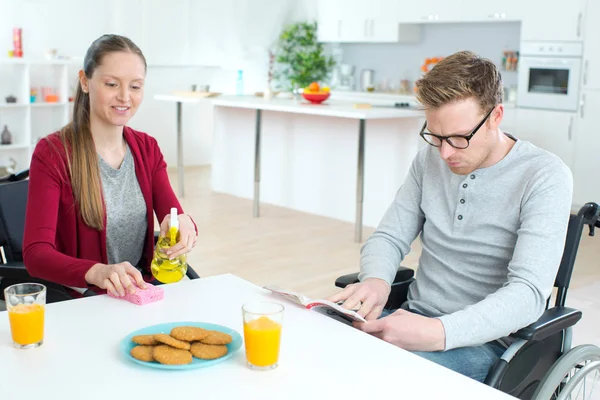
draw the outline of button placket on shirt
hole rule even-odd
[[[467,210],[468,190],[471,188],[476,177],[474,174],[470,174],[460,185],[459,194],[459,198],[458,203],[456,209],[455,221],[455,225],[463,221]]]

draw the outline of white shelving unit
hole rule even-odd
[[[13,59],[0,59],[0,134],[6,125],[12,135],[12,145],[0,145],[0,166],[7,166],[11,164],[11,159],[15,161],[17,170],[21,170],[29,167],[32,153],[37,141],[43,137],[58,130],[68,123],[72,108],[69,99],[71,88],[75,81],[69,82],[69,67],[73,65],[73,61]],[[58,97],[58,102],[45,102],[42,93],[42,88],[51,88]],[[37,89],[37,97],[35,102],[31,102],[31,89]],[[8,103],[6,99],[9,95],[17,98],[17,103]]]

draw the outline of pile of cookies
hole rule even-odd
[[[139,335],[132,338],[132,341],[137,345],[130,352],[131,356],[141,361],[148,362],[156,362],[168,365],[182,365],[192,363],[193,357],[204,360],[211,360],[220,358],[226,355],[228,351],[227,344],[231,343],[232,339],[231,335],[221,332],[203,329],[198,327],[186,326],[180,326],[172,329],[170,334]]]

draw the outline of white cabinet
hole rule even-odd
[[[398,0],[398,14],[399,22],[404,23],[415,23],[458,22],[461,18],[461,10],[462,0],[422,0],[418,1],[410,0]]]
[[[517,138],[527,141],[560,157],[567,166],[572,167],[574,144],[574,136],[576,117],[576,113],[528,109],[519,108],[516,113],[517,117],[517,130],[513,133]]]
[[[378,0],[369,4],[368,5],[365,10],[365,14],[370,21],[370,29],[368,32],[368,41],[373,42],[398,42],[398,0]]]
[[[345,0],[342,4],[340,30],[340,42],[371,42],[371,35],[374,30],[373,23],[373,13],[369,11],[365,2],[360,0]]]
[[[600,110],[600,90],[584,90],[582,93],[582,102],[578,116],[576,133],[574,142],[575,156],[573,162],[574,192],[573,201],[575,206],[580,206],[587,202],[592,201],[600,203],[600,186],[598,176],[598,165],[600,158],[600,148],[597,146],[600,141],[600,134],[597,127],[597,111]]]
[[[361,11],[363,11],[368,21],[369,27],[367,31],[367,41],[372,42],[398,42],[399,22],[397,16],[399,4],[397,0],[375,0],[377,1],[367,3]]]
[[[318,0],[318,37],[320,42],[339,42],[362,43],[369,42],[373,43],[392,42],[399,42],[398,0],[375,0],[370,2],[363,0],[348,0],[344,1],[334,0]]]
[[[522,17],[522,5],[523,1],[517,0],[504,0],[500,2],[481,0],[461,0],[462,4],[461,7],[462,11],[461,20],[467,22],[495,22],[520,21]]]
[[[319,0],[317,4],[317,8],[318,40],[321,42],[339,42],[341,37],[342,11],[342,0]]]
[[[584,23],[585,0],[572,0],[568,4],[563,0],[529,0],[521,2],[523,15],[523,20],[521,30],[521,41],[579,41],[583,39]],[[590,24],[596,22],[586,18]]]
[[[585,29],[585,33],[583,65],[583,87],[591,89],[600,89],[600,39],[600,24],[597,22],[600,21],[600,1],[596,0],[590,0],[587,5],[585,20],[586,20]]]

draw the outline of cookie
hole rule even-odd
[[[154,340],[157,340],[156,341],[178,349],[185,350],[189,350],[190,348],[190,343],[178,340],[166,334],[155,334],[154,336]]]
[[[138,360],[146,362],[150,362],[154,361],[153,353],[154,347],[154,346],[137,345],[130,352],[131,356]]]
[[[189,364],[193,361],[192,355],[189,351],[185,350],[178,349],[165,345],[159,345],[153,348],[153,356],[154,360],[162,364],[171,365],[180,365]]]
[[[190,342],[199,341],[207,337],[210,332],[206,330],[201,328],[196,327],[184,326],[179,326],[181,327],[176,327],[172,329],[170,335],[174,338],[183,341]]]
[[[209,331],[209,335],[200,341],[201,342],[205,344],[218,345],[223,345],[231,343],[232,339],[232,336],[228,334],[222,332],[214,331]]]
[[[157,343],[154,339],[154,335],[137,335],[132,338],[133,342],[139,345],[144,345],[149,346],[156,345]]]
[[[196,342],[191,345],[190,351],[194,357],[201,359],[208,360],[216,359],[222,357],[227,354],[228,350],[227,346],[223,345],[213,345]]]

